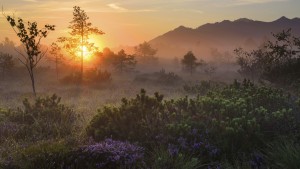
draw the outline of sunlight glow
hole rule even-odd
[[[84,61],[89,61],[91,59],[92,53],[88,50],[89,49],[85,46],[79,48],[82,49],[83,53],[83,57]],[[81,50],[77,52],[77,56],[81,57]]]

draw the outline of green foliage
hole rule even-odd
[[[144,148],[125,142],[116,141],[108,139],[103,142],[91,145],[86,146],[72,147],[65,142],[39,142],[35,144],[17,151],[13,155],[13,161],[7,162],[2,164],[4,168],[29,169],[35,168],[44,169],[63,169],[67,168],[74,169],[80,168],[91,169],[113,169],[128,168],[133,169],[141,167],[135,167],[142,164],[144,153]]]
[[[168,169],[198,169],[201,167],[207,166],[200,163],[202,162],[197,158],[190,155],[184,154],[180,154],[177,156],[171,156],[169,152],[166,149],[162,148],[156,148],[150,152],[150,158],[147,160],[149,160],[147,163],[151,169],[163,169],[161,168]]]
[[[220,148],[221,152],[228,154],[236,154],[239,152],[251,153],[253,149],[264,147],[264,144],[273,140],[278,136],[283,135],[292,135],[296,132],[297,128],[294,115],[295,111],[290,108],[291,100],[279,90],[263,87],[259,87],[246,80],[242,83],[236,82],[231,85],[217,91],[213,91],[204,96],[199,96],[193,99],[183,98],[176,100],[162,101],[163,97],[157,93],[153,97],[147,96],[144,90],[134,99],[123,99],[122,104],[118,107],[106,107],[98,112],[98,113],[92,120],[87,128],[87,134],[97,140],[101,140],[108,137],[124,140],[137,141],[143,144],[149,145],[149,143],[167,143],[173,142],[179,137],[184,137],[191,140],[196,138],[187,135],[192,129],[196,129],[207,132],[210,142]]]
[[[293,37],[291,33],[291,29],[273,34],[274,41],[269,41],[258,49],[254,50],[250,52],[246,52],[240,48],[235,50],[236,55],[238,56],[237,60],[240,67],[239,72],[243,75],[247,76],[253,79],[255,77],[261,78],[277,83],[289,84],[289,83],[299,79],[300,70],[299,68],[300,62],[300,58],[298,54],[300,45],[299,41],[300,37]]]
[[[1,113],[4,120],[0,123],[3,134],[0,140],[4,140],[8,138],[12,138],[16,140],[22,140],[33,141],[49,139],[54,139],[65,138],[73,134],[73,133],[79,126],[79,115],[75,113],[72,109],[60,103],[60,98],[55,95],[50,96],[52,97],[39,98],[35,99],[35,103],[31,104],[28,99],[23,100],[24,109],[11,110],[7,112]]]
[[[129,100],[125,98],[122,99],[122,104],[118,107],[109,107],[107,106],[100,110],[98,110],[98,114],[94,117],[87,128],[88,135],[93,137],[94,139],[99,140],[105,139],[107,137],[111,137],[114,139],[133,141],[149,142],[164,128],[160,128],[164,125],[165,114],[163,114],[163,104],[162,102],[163,96],[157,93],[156,92],[155,97],[146,96],[146,90],[141,90],[141,93],[134,98]]]
[[[18,18],[17,22],[14,17],[9,16],[5,16],[7,20],[10,24],[14,31],[16,33],[24,47],[26,54],[21,53],[23,52],[17,51],[22,57],[23,55],[23,59],[19,59],[24,66],[26,67],[31,79],[32,87],[34,95],[36,95],[35,86],[34,69],[42,58],[45,56],[46,52],[42,52],[40,44],[42,38],[46,38],[48,35],[50,31],[54,31],[56,26],[52,25],[45,25],[43,29],[38,29],[38,26],[36,22],[28,22],[28,27],[25,26],[23,19],[19,18]]]
[[[275,141],[275,142],[268,144],[267,148],[265,151],[265,156],[269,163],[272,168],[276,169],[287,168],[291,169],[295,169],[299,168],[300,164],[300,147],[299,142],[295,142],[291,140],[284,138],[285,139],[280,139]]]

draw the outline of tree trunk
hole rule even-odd
[[[30,75],[32,86],[33,91],[35,98],[36,96],[36,92],[35,85],[35,81],[34,77],[33,68],[31,68],[29,73]]]
[[[58,59],[56,55],[56,71],[57,81],[58,79]]]

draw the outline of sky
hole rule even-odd
[[[105,47],[134,46],[145,41],[148,41],[173,29],[181,25],[192,28],[196,28],[206,23],[211,23],[220,22],[224,20],[235,20],[241,18],[246,18],[263,21],[272,21],[284,16],[289,18],[300,17],[300,0],[0,0],[0,4],[3,8],[6,15],[13,15],[21,18],[26,21],[36,21],[41,28],[45,24],[52,24],[57,26],[55,32],[51,32],[47,38],[42,41],[46,44],[56,41],[57,37],[64,36],[68,36],[68,27],[72,18],[73,6],[80,6],[90,18],[90,22],[94,25],[106,33],[104,35],[94,36],[91,39],[101,48]],[[0,19],[0,42],[6,37],[13,40],[17,40],[17,36],[1,14]]]

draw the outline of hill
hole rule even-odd
[[[205,24],[194,29],[183,26],[180,26],[175,29],[170,31],[151,40],[150,42],[158,51],[158,56],[164,58],[182,57],[187,51],[191,50],[199,57],[209,60],[213,59],[217,55],[230,55],[235,48],[240,47],[251,49],[257,47],[271,38],[272,34],[291,28],[292,32],[295,36],[300,36],[300,18],[289,19],[285,17],[283,17],[271,22],[267,22],[257,21],[245,18],[238,19],[233,21],[225,20],[221,22]]]

